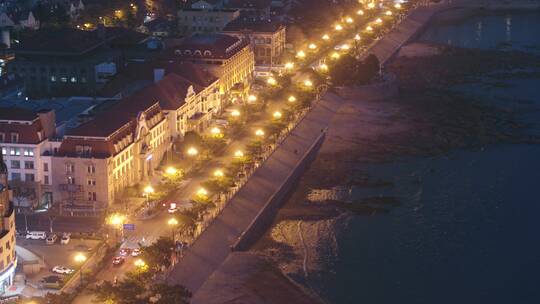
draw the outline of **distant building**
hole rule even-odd
[[[241,11],[249,14],[253,16],[257,16],[261,18],[270,18],[271,10],[271,0],[224,0],[223,5],[224,8],[235,9],[241,10]]]
[[[68,132],[63,139],[57,155],[53,159],[52,169],[55,174],[53,185],[55,202],[59,207],[59,212],[63,215],[81,215],[94,216],[103,215],[109,205],[116,200],[121,200],[124,189],[146,179],[151,176],[170,146],[170,134],[168,122],[159,102],[154,97],[147,94],[137,94],[124,99],[106,110],[101,112],[93,119]]]
[[[231,93],[231,89],[236,86],[247,87],[253,76],[254,68],[254,56],[249,41],[232,36],[221,34],[198,34],[185,39],[182,44],[170,50],[171,56],[180,59],[191,62],[207,70],[218,78],[220,82],[220,94],[226,94]]]
[[[34,207],[43,202],[52,203],[52,191],[50,187],[52,183],[53,173],[51,166],[51,157],[60,144],[52,140],[55,134],[55,113],[51,110],[45,110],[37,112],[20,108],[0,108],[0,143],[1,153],[11,173],[8,178],[10,186],[14,189],[14,201],[17,206],[28,207]]]
[[[28,11],[20,14],[19,15],[18,22],[20,27],[24,29],[28,29],[37,30],[40,28],[40,22],[36,18],[32,11]]]
[[[256,18],[255,19],[245,16],[247,17],[241,17],[231,22],[224,28],[223,33],[245,39],[250,40],[255,56],[255,61],[256,65],[270,65],[279,64],[285,48],[286,38],[286,31],[285,26],[278,22],[270,20],[263,20]]]
[[[13,47],[16,58],[8,64],[8,71],[24,79],[26,92],[31,97],[70,96],[94,96],[98,90],[112,76],[117,72],[118,67],[122,65],[126,49],[131,45],[138,45],[147,38],[143,34],[131,35],[124,30],[120,31],[114,28],[99,28],[94,31],[84,31],[72,29],[48,30],[41,30],[30,33],[21,39],[21,43]],[[133,42],[126,39],[134,37]]]
[[[15,270],[17,266],[17,256],[15,250],[16,241],[15,234],[16,230],[15,223],[15,214],[13,205],[10,201],[10,192],[8,188],[8,170],[6,165],[3,160],[1,153],[0,155],[0,213],[2,217],[0,224],[0,293],[2,294],[7,291],[10,286],[14,283]]]
[[[223,0],[193,0],[191,4],[191,8],[195,9],[208,10],[217,9],[222,8],[223,2]]]
[[[215,33],[220,31],[231,21],[239,17],[240,13],[239,10],[233,9],[223,9],[191,8],[179,10],[177,15],[178,29],[178,33],[182,35],[188,35],[198,33]]]
[[[72,0],[70,1],[69,2],[69,6],[68,13],[70,17],[72,20],[75,19],[79,18],[81,14],[84,10],[85,8],[84,4],[82,0]]]

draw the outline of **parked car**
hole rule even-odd
[[[68,233],[64,233],[62,236],[62,237],[60,241],[61,244],[66,245],[70,242],[70,234]]]
[[[74,272],[76,270],[71,269],[67,267],[61,266],[56,266],[52,268],[52,272],[60,274],[70,274]]]
[[[134,257],[136,257],[140,255],[141,254],[141,250],[140,248],[136,248],[132,250],[131,255]]]
[[[53,234],[49,235],[46,239],[46,243],[47,245],[51,245],[55,243],[56,243],[56,242],[58,238],[56,234]]]
[[[119,252],[120,256],[123,257],[130,255],[131,251],[129,248],[121,248]]]
[[[46,233],[47,232],[41,231],[30,231],[26,234],[25,238],[27,239],[40,240],[38,239],[44,240],[47,238]]]
[[[119,266],[123,264],[125,260],[125,258],[121,256],[117,256],[113,258],[112,263],[113,266]]]
[[[63,283],[63,279],[60,277],[56,275],[53,275],[45,277],[39,281],[44,288],[59,288],[61,287]]]

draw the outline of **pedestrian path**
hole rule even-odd
[[[249,225],[270,198],[280,187],[283,181],[296,167],[300,162],[303,156],[318,139],[323,129],[327,128],[333,116],[341,103],[341,99],[336,95],[328,93],[314,107],[269,158],[253,175],[240,191],[231,200],[221,213],[186,252],[184,257],[172,270],[168,279],[169,283],[185,285],[191,292],[195,292],[220,265],[230,253],[230,248]]]

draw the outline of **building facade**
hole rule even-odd
[[[0,294],[5,292],[13,284],[15,272],[17,265],[17,258],[15,250],[16,241],[15,236],[15,214],[13,206],[10,200],[10,193],[8,189],[8,170],[0,154],[0,213],[2,216],[2,220],[0,224]]]
[[[249,41],[228,35],[220,34],[214,34],[200,35],[198,34],[185,39],[182,44],[174,48],[174,56],[193,63],[207,70],[219,79],[220,85],[220,94],[224,95],[229,94],[234,87],[240,85],[246,87],[253,78],[254,66],[254,55],[251,47]]]
[[[1,153],[10,171],[8,178],[9,184],[13,191],[13,201],[17,207],[34,208],[41,204],[51,204],[53,199],[51,187],[53,178],[51,164],[51,157],[61,144],[53,139],[55,132],[55,113],[51,110],[45,110],[37,112],[19,108],[0,108],[0,143]]]
[[[55,173],[53,184],[55,201],[59,206],[61,215],[82,216],[93,216],[103,214],[111,203],[122,200],[123,191],[128,187],[142,181],[148,180],[160,163],[165,153],[170,147],[170,133],[168,123],[158,101],[144,94],[137,94],[124,99],[105,111],[101,112],[92,120],[83,124],[69,132],[63,139],[57,155],[52,159],[52,168]]]
[[[237,9],[208,9],[188,8],[179,10],[177,14],[178,29],[179,35],[188,35],[198,33],[215,33],[220,31],[231,21],[237,18],[241,14]]]
[[[248,17],[245,18],[241,17],[231,22],[224,28],[223,33],[241,38],[249,40],[252,46],[255,58],[255,64],[270,66],[281,63],[281,58],[285,50],[286,38],[286,27],[280,23],[269,20],[254,20]]]

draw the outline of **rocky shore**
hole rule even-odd
[[[496,80],[499,75],[522,73],[536,76],[540,71],[540,58],[529,54],[511,52],[457,49],[439,45],[415,43],[404,48],[397,58],[389,65],[388,70],[397,75],[400,86],[400,95],[397,99],[372,102],[365,102],[352,98],[345,100],[332,121],[327,138],[317,158],[300,181],[297,189],[279,212],[271,229],[250,251],[273,262],[286,276],[310,290],[310,277],[326,275],[321,265],[330,266],[339,252],[336,237],[352,215],[370,216],[388,211],[399,206],[399,201],[393,197],[371,197],[359,202],[352,201],[349,192],[351,188],[393,187],[392,182],[373,179],[358,168],[359,163],[395,162],[412,157],[444,155],[452,149],[478,150],[495,143],[516,143],[539,144],[540,139],[527,133],[528,125],[519,119],[523,112],[534,110],[529,103],[524,102],[517,106],[508,107],[490,104],[488,100],[476,99],[455,89],[461,85],[481,82],[487,86],[499,86],[504,84]]]

